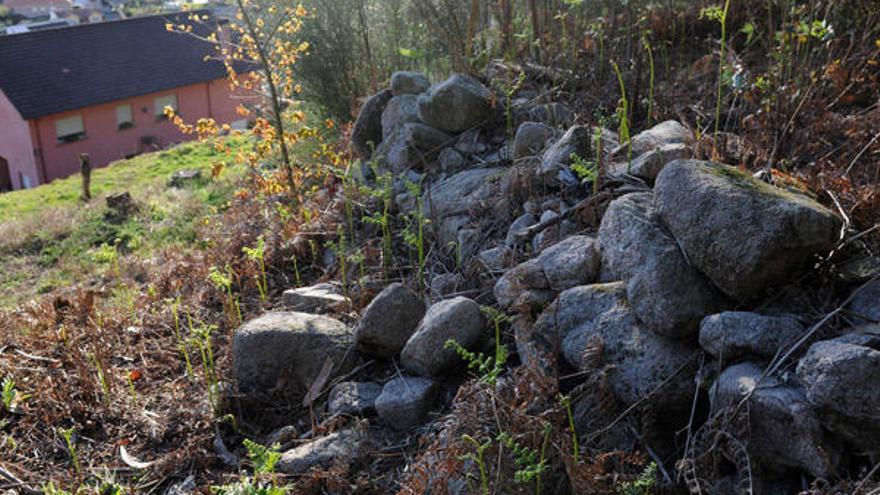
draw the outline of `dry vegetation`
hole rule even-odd
[[[277,171],[244,174],[222,209],[193,218],[196,243],[186,248],[159,246],[147,256],[122,255],[100,266],[99,284],[72,280],[13,308],[0,310],[0,378],[9,377],[20,394],[11,408],[0,409],[0,487],[33,494],[51,480],[56,486],[99,493],[160,493],[191,475],[200,489],[239,480],[239,468],[223,463],[229,451],[241,456],[244,437],[266,442],[273,425],[296,424],[302,433],[337,428],[339,419],[315,417],[298,396],[257,418],[243,414],[229,392],[230,338],[238,323],[268,307],[284,288],[342,277],[340,259],[349,261],[347,287],[359,302],[388,280],[417,277],[418,257],[402,237],[409,221],[392,217],[393,253],[385,253],[376,227],[359,220],[382,209],[382,192],[357,190],[338,172],[348,164],[342,140],[317,155],[305,154],[311,175],[295,209],[284,193],[288,178]],[[430,12],[471,12],[469,2],[402,1],[400,23],[414,31],[427,24],[427,39],[408,32],[400,37],[421,45],[421,53],[444,53],[435,69],[480,69],[490,57],[507,55],[521,63],[506,65],[508,71],[525,71],[529,87],[545,88],[544,99],[567,102],[583,122],[618,126],[620,92],[610,61],[619,62],[629,97],[627,122],[633,130],[669,117],[682,120],[701,135],[700,154],[754,170],[764,169],[791,187],[806,187],[848,219],[851,240],[834,255],[843,262],[820,274],[820,280],[847,278],[877,257],[880,235],[875,226],[880,214],[880,106],[880,9],[870,1],[733,2],[727,23],[728,47],[724,68],[718,70],[719,23],[701,14],[704,2],[596,2],[541,2],[497,2],[513,11],[498,32],[483,22],[499,13],[479,1],[472,32],[465,20],[443,26]],[[481,493],[475,445],[464,436],[482,440],[506,431],[518,446],[540,452],[546,466],[538,480],[514,484],[518,466],[513,452],[494,443],[481,453],[492,474],[487,481],[493,493],[658,493],[683,489],[675,479],[639,485],[652,455],[605,451],[600,434],[580,439],[582,462],[573,460],[573,437],[560,395],[589,397],[601,415],[593,420],[598,433],[623,427],[651,431],[608,399],[598,347],[596,364],[586,384],[572,391],[574,380],[556,378],[556,364],[548,357],[528,361],[504,374],[495,387],[474,379],[461,386],[448,411],[428,428],[421,444],[412,438],[394,439],[374,452],[367,466],[337,467],[289,481],[291,493],[425,493],[427,483],[456,478],[468,462],[472,493]],[[396,56],[404,46],[380,37],[381,25],[369,24],[368,37],[384,75],[392,68],[428,66],[428,57]],[[305,92],[319,98],[321,81],[338,76],[332,87],[367,88],[371,75],[353,64],[335,74],[321,74]],[[866,473],[856,471],[808,493],[849,493]],[[259,264],[242,250],[256,245],[263,238],[268,298],[261,297]],[[448,256],[426,245],[430,270],[456,270]],[[723,74],[720,132],[714,133],[718,72]],[[341,231],[348,237],[345,255],[325,264],[325,254],[338,249]],[[324,34],[335,25],[326,16],[340,13],[326,5],[317,15]],[[338,56],[355,58],[364,47],[355,36]],[[457,48],[447,42],[459,32],[473,40],[473,47]],[[376,16],[382,2],[360,2],[360,7]],[[332,56],[316,50],[308,68]],[[652,47],[655,66],[650,68],[647,47]],[[230,277],[227,286],[213,272]],[[506,326],[503,340],[513,348]],[[74,432],[67,444],[64,431]]]

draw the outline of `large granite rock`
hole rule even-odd
[[[833,213],[805,195],[777,189],[733,167],[716,163],[693,160],[677,160],[667,165],[658,176],[655,187],[655,200],[660,216],[683,248],[689,261],[730,297],[741,300],[753,298],[769,285],[783,283],[813,255],[830,250],[838,240],[840,221]]]
[[[689,145],[694,143],[694,133],[678,122],[673,120],[669,120],[658,124],[650,129],[640,132],[631,138],[632,148],[632,157],[636,157],[655,149],[668,144],[684,144]],[[614,159],[626,158],[629,152],[629,147],[628,143],[621,143],[611,154]]]
[[[712,409],[718,411],[723,408],[736,408],[746,396],[752,394],[745,406],[741,408],[742,413],[748,415],[748,437],[740,439],[747,447],[752,463],[762,474],[771,471],[781,472],[791,469],[802,470],[816,477],[825,478],[832,474],[839,454],[836,444],[826,438],[818,418],[806,398],[803,389],[795,384],[786,384],[773,377],[766,377],[761,381],[762,368],[752,363],[743,363],[729,367],[722,372],[709,394],[713,400]]]
[[[522,297],[527,292],[545,293],[550,291],[550,284],[540,264],[535,260],[530,260],[520,264],[504,273],[497,281],[493,289],[493,293],[498,304],[505,308],[510,307]],[[537,299],[544,299],[539,294]]]
[[[375,403],[375,407],[380,420],[385,424],[396,430],[405,430],[423,424],[438,399],[440,391],[439,385],[432,380],[426,378],[401,376],[386,383]]]
[[[296,312],[269,312],[242,325],[235,333],[233,344],[233,372],[240,392],[248,396],[260,396],[270,392],[302,391],[308,388],[321,371],[328,359],[333,363],[333,376],[350,368],[354,341],[353,332],[343,323],[330,317]]]
[[[304,474],[313,468],[328,468],[338,463],[343,464],[348,464],[358,455],[362,452],[362,447],[365,442],[365,435],[357,430],[350,429],[339,431],[300,446],[283,453],[276,466],[277,472],[289,475],[299,475]]]
[[[773,358],[781,348],[793,344],[804,332],[804,327],[796,318],[783,316],[767,316],[749,312],[730,311],[708,316],[700,323],[699,341],[702,347],[710,354],[727,362],[745,357]]]
[[[421,73],[409,71],[399,71],[392,74],[390,82],[391,91],[394,96],[409,94],[416,95],[424,92],[428,90],[430,86],[430,81]]]
[[[541,123],[535,122],[525,122],[518,127],[513,142],[513,159],[515,160],[533,156],[538,156],[543,150],[548,140],[554,136],[556,131],[551,127]]]
[[[406,123],[419,122],[418,111],[418,96],[410,94],[405,94],[400,96],[395,96],[389,100],[381,116],[382,131],[383,139],[388,139],[392,134]]]
[[[608,383],[618,400],[627,405],[633,404],[649,396],[652,406],[661,411],[683,411],[689,407],[694,391],[693,379],[696,361],[696,352],[686,344],[658,335],[647,329],[637,320],[622,291],[617,287],[601,284],[583,289],[594,294],[579,294],[583,299],[592,300],[590,304],[579,308],[566,323],[576,325],[562,337],[562,354],[572,366],[583,368],[589,365],[591,349],[601,346],[603,362],[613,367],[608,376]],[[555,308],[558,317],[560,305]]]
[[[861,450],[876,453],[880,450],[880,389],[877,385],[880,380],[880,325],[865,327],[861,332],[849,334],[830,340],[814,343],[798,364],[797,373],[805,386],[807,399],[818,408],[824,426]]]
[[[328,402],[328,411],[332,414],[346,414],[356,416],[363,416],[370,415],[375,413],[375,402],[382,390],[382,386],[376,383],[370,382],[341,382],[333,387],[330,392]]]
[[[407,342],[401,354],[401,363],[408,370],[418,375],[433,378],[441,378],[448,372],[461,365],[461,359],[454,350],[445,348],[446,341],[452,339],[465,348],[473,351],[478,350],[484,340],[485,321],[478,304],[467,298],[461,296],[436,303],[429,308],[416,331]]]
[[[847,310],[851,313],[850,317],[856,324],[873,323],[880,323],[880,279],[868,284],[864,289],[857,293],[847,307]]]
[[[545,184],[553,186],[570,182],[570,177],[574,177],[568,167],[571,163],[571,155],[575,154],[583,159],[588,160],[592,158],[591,151],[592,131],[590,126],[572,126],[556,141],[545,150],[539,166],[535,172],[537,178]]]
[[[369,158],[374,148],[379,146],[383,139],[382,120],[382,115],[388,102],[392,98],[392,94],[390,90],[384,90],[366,100],[356,120],[352,130],[351,142],[353,150],[360,156],[364,158]]]
[[[293,311],[309,313],[326,313],[336,311],[343,311],[350,307],[351,301],[346,297],[338,292],[340,291],[333,285],[328,283],[323,283],[312,286],[290,289],[283,292],[282,297],[282,306],[286,309]]]
[[[366,354],[382,358],[390,358],[402,350],[408,339],[412,336],[425,313],[426,309],[424,301],[411,290],[399,283],[393,283],[387,287],[374,298],[365,310],[362,317],[355,330],[357,345],[360,351]]]
[[[689,146],[683,143],[670,143],[661,145],[656,148],[646,152],[633,159],[629,172],[631,174],[644,179],[650,183],[654,182],[656,178],[665,166],[669,163],[676,160],[689,158],[693,156],[693,152]]]
[[[660,336],[648,330],[637,321],[627,302],[623,283],[575,287],[561,293],[556,301],[536,321],[536,334],[543,336],[546,342],[561,341],[562,354],[569,363],[578,368],[590,365],[589,349],[601,346],[603,363],[613,366],[608,376],[608,382],[617,399],[628,406],[648,396],[656,410],[680,411],[689,407],[694,391],[693,381],[697,352],[686,344]]]
[[[669,337],[684,337],[696,334],[702,318],[723,308],[724,298],[712,285],[706,277],[691,266],[681,251],[676,240],[662,224],[652,206],[653,197],[651,193],[633,193],[617,199],[611,203],[601,222],[598,239],[602,251],[603,261],[616,277],[626,282],[628,299],[637,318],[653,331]]]
[[[478,81],[469,76],[461,74],[455,74],[445,81],[432,87],[424,94],[419,97],[419,114],[422,121],[437,129],[457,133],[479,125],[491,118],[493,111],[490,91]]]
[[[588,284],[595,281],[601,267],[601,257],[596,240],[588,236],[575,235],[567,238],[547,248],[535,259],[541,267],[551,288],[555,290],[561,290],[580,285]]]

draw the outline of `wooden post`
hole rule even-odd
[[[90,155],[86,153],[81,153],[79,156],[80,166],[80,170],[82,178],[82,195],[81,197],[82,201],[87,202],[91,199],[90,187],[91,171]]]

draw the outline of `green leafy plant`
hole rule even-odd
[[[218,401],[217,377],[215,369],[215,362],[212,344],[212,333],[217,329],[217,325],[209,325],[203,324],[195,325],[190,315],[189,319],[190,341],[199,351],[201,358],[206,387],[212,407],[216,408]]]
[[[3,410],[9,413],[13,413],[17,410],[17,406],[21,401],[26,400],[29,396],[21,394],[16,388],[14,380],[11,376],[6,376],[2,382],[2,391],[0,391],[0,399],[2,399]]]
[[[242,322],[242,318],[240,306],[237,296],[233,293],[233,280],[234,272],[230,266],[227,264],[223,272],[217,266],[212,266],[209,271],[209,280],[214,284],[216,288],[224,293],[226,297],[225,305],[228,318],[232,326],[236,326]]]
[[[652,47],[648,38],[648,31],[642,34],[642,43],[648,56],[649,66],[649,96],[647,114],[647,124],[650,128],[652,124],[655,82],[655,67]]]
[[[257,262],[259,267],[260,273],[254,276],[256,282],[260,293],[260,298],[264,303],[268,297],[268,285],[265,264],[265,251],[266,245],[263,237],[259,237],[255,247],[248,247],[246,246],[242,248],[243,253],[251,260]]]
[[[570,154],[570,168],[578,177],[581,181],[595,183],[598,177],[598,168],[596,163],[587,160],[574,153]]]
[[[75,427],[72,426],[66,429],[59,429],[58,431],[64,441],[66,446],[76,473],[80,475],[81,469],[77,451],[75,441]]]
[[[522,87],[526,78],[525,72],[520,71],[514,80],[508,81],[502,81],[498,84],[504,93],[506,108],[505,106],[507,135],[509,139],[513,139],[513,112],[512,103],[513,97]]]
[[[468,369],[476,370],[482,382],[494,385],[503,370],[509,356],[509,349],[501,343],[500,325],[504,322],[508,322],[510,317],[493,308],[483,305],[482,311],[494,325],[495,333],[495,353],[493,357],[487,356],[483,353],[475,353],[466,349],[453,339],[447,340],[444,345],[444,349],[451,349],[468,364]]]
[[[111,394],[109,383],[102,365],[96,354],[92,353],[93,354],[89,354],[89,359],[92,363],[95,368],[97,377],[102,389],[104,395],[104,399],[109,402],[110,400],[110,392]]]
[[[720,128],[720,116],[722,96],[723,78],[725,69],[727,22],[730,5],[730,0],[726,0],[723,8],[716,6],[707,7],[701,10],[701,16],[718,22],[721,27],[720,51],[718,79],[717,84],[714,135],[716,139]]]
[[[287,487],[277,485],[274,476],[276,465],[281,457],[278,445],[264,446],[245,438],[243,444],[247,452],[247,456],[253,468],[253,477],[242,474],[240,480],[233,484],[211,487],[211,492],[217,495],[285,495],[290,492]],[[261,478],[270,477],[270,482],[265,482]]]
[[[472,461],[476,464],[480,473],[480,477],[481,491],[482,495],[489,495],[489,481],[487,467],[485,461],[485,452],[492,446],[492,440],[490,439],[482,443],[479,442],[468,434],[464,434],[461,438],[474,446],[475,452],[465,454],[459,457],[459,459]]]
[[[179,350],[185,361],[187,375],[190,377],[195,377],[189,353],[189,351],[180,331],[180,326],[179,309],[181,301],[180,295],[178,297],[170,301],[169,303],[173,318],[175,337],[177,341]]]
[[[621,97],[619,101],[619,105],[616,111],[618,123],[618,135],[620,143],[627,142],[628,173],[631,166],[632,158],[632,145],[630,133],[629,118],[629,103],[627,97],[624,80],[618,65],[614,60],[611,63],[618,80]]]
[[[517,468],[514,474],[514,478],[517,483],[528,483],[537,479],[546,467],[546,461],[542,459],[539,460],[540,453],[538,450],[524,447],[517,442],[511,435],[506,432],[502,432],[497,436],[497,440],[503,445],[512,450]]]
[[[404,240],[411,248],[415,250],[417,259],[417,281],[420,288],[424,286],[424,276],[426,263],[425,246],[424,227],[428,224],[428,220],[423,211],[421,188],[418,183],[411,182],[407,182],[406,186],[409,193],[416,199],[417,203],[416,209],[409,216],[409,223],[404,232]]]
[[[393,240],[390,221],[390,214],[392,206],[393,192],[393,177],[389,174],[383,174],[379,173],[378,166],[375,161],[371,163],[372,170],[376,177],[376,187],[371,189],[367,189],[368,194],[380,203],[380,208],[368,216],[363,217],[364,222],[378,226],[380,228],[382,236],[382,265],[384,278],[387,280],[393,254]]]
[[[42,486],[43,493],[46,495],[74,495],[74,492],[69,491],[57,486],[52,482],[50,482]]]
[[[539,460],[539,465],[543,465],[546,466],[546,452],[549,442],[551,432],[552,434],[553,428],[552,423],[546,421],[542,431],[543,437]],[[536,483],[536,487],[535,491],[536,495],[541,495],[542,487],[542,478],[543,470],[537,473]]]
[[[328,241],[326,245],[336,256],[340,266],[339,270],[340,280],[344,295],[348,298],[348,278],[347,273],[348,253],[347,240],[344,228],[339,224],[337,231],[338,240],[336,242],[332,241]]]
[[[575,427],[570,397],[562,395],[560,395],[559,399],[566,411],[568,421],[572,440],[572,452],[574,463],[579,465],[580,450],[578,436]]]
[[[619,495],[650,495],[654,493],[657,481],[658,467],[656,463],[652,462],[644,469],[637,479],[629,482],[624,482],[619,485],[617,491]]]

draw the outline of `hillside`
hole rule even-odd
[[[744,494],[864,495],[880,492],[880,392],[880,242],[879,176],[880,9],[857,2],[596,3],[586,2],[404,2],[399,12],[382,2],[346,2],[335,7],[317,1],[301,8],[256,3],[239,6],[262,22],[233,24],[252,62],[272,66],[259,89],[271,88],[246,135],[218,143],[219,125],[168,113],[178,126],[196,128],[203,141],[113,164],[93,177],[95,200],[81,204],[76,178],[0,197],[0,377],[5,378],[0,412],[0,486],[20,493],[303,494]],[[199,169],[203,178],[178,188],[167,184],[171,173]],[[134,200],[115,207],[112,194],[124,191]],[[256,26],[280,26],[269,35]]]

